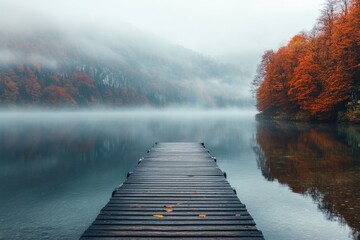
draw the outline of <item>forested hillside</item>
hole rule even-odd
[[[313,120],[330,121],[334,120],[360,122],[360,0],[327,0],[316,25],[311,32],[301,33],[293,37],[288,44],[275,51],[271,50],[265,52],[259,65],[253,83],[255,87],[258,108],[263,114],[259,116],[283,119],[302,120]]]
[[[249,104],[250,100],[242,95],[240,91],[241,85],[244,85],[241,72],[237,67],[223,64],[190,50],[147,35],[137,30],[112,32],[93,33],[89,30],[67,32],[52,26],[51,30],[45,29],[21,32],[0,31],[0,106],[45,106],[68,107],[108,106],[112,107],[125,106],[158,106],[181,105],[218,107],[223,106],[240,106]]]

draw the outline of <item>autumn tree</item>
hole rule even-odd
[[[293,37],[287,45],[282,47],[272,55],[271,61],[265,62],[265,66],[260,64],[253,84],[261,83],[257,91],[258,110],[265,112],[296,114],[301,111],[318,120],[328,120],[335,119],[338,114],[346,110],[350,100],[352,111],[358,111],[360,120],[360,105],[359,101],[360,89],[360,75],[359,71],[360,65],[360,45],[359,41],[360,23],[359,0],[327,0],[320,17],[318,23],[312,32],[308,34],[299,34]]]
[[[5,76],[4,79],[0,78],[0,96],[1,102],[6,103],[14,103],[17,99],[19,92],[19,90],[17,84],[12,81],[8,76]]]
[[[46,88],[45,88],[42,96],[43,102],[51,106],[67,106],[72,105],[70,106],[75,106],[77,105],[74,99],[72,99],[70,95],[69,95],[63,87],[54,86],[50,86]]]
[[[25,92],[30,100],[30,101],[34,102],[38,102],[41,96],[41,85],[38,83],[37,78],[33,71],[29,68],[31,67],[27,67],[26,72],[25,86]]]
[[[266,66],[269,64],[273,57],[274,53],[274,51],[272,50],[267,50],[262,56],[260,64],[257,67],[255,76],[252,82],[251,91],[254,96],[255,96],[258,89],[264,80],[264,79],[266,75]]]
[[[265,69],[260,63],[259,68],[259,74],[257,74],[254,80],[254,85],[259,77],[260,79],[263,73],[264,75],[263,86],[260,86],[257,92],[258,106],[261,111],[282,111],[286,112],[294,109],[297,103],[291,99],[289,92],[291,89],[291,83],[294,76],[294,70],[298,63],[300,56],[302,56],[304,51],[303,46],[305,43],[305,37],[301,34],[294,37],[289,43],[288,45],[281,48],[276,52],[268,51],[264,54],[263,62],[265,65]]]
[[[351,106],[352,110],[356,110],[356,106],[360,98],[360,29],[360,0],[353,0],[348,4],[349,10],[343,14],[345,14],[346,21],[344,23],[344,34],[347,38],[346,42],[338,53],[340,57],[345,50],[346,54],[342,61],[349,61],[347,67],[348,71],[352,74],[353,82],[353,86],[351,92]],[[360,106],[358,106],[358,107],[360,111]],[[348,57],[348,59],[345,58]]]
[[[77,90],[79,94],[77,97],[77,102],[80,104],[85,104],[91,102],[97,102],[98,98],[99,98],[99,94],[96,88],[94,81],[95,80],[88,75],[88,74],[79,72],[81,73],[73,73],[71,77],[71,83]]]

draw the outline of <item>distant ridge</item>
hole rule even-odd
[[[104,32],[93,32],[84,30],[80,32],[71,31],[67,32],[56,28],[30,31],[23,33],[0,31],[0,101],[2,106],[34,105],[49,106],[68,106],[77,107],[102,105],[119,106],[157,106],[184,105],[214,107],[251,105],[251,100],[240,91],[244,86],[244,75],[237,67],[227,64],[223,64],[193,51],[156,38],[136,30],[114,33]]]

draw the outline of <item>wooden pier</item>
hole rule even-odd
[[[102,210],[94,222],[83,234],[81,239],[196,239],[249,239],[253,240],[264,239],[261,231],[257,230],[254,221],[226,179],[226,174],[220,170],[216,162],[201,143],[160,143],[155,145],[139,163],[134,172],[128,174],[128,179],[119,187],[115,189],[109,202]]]

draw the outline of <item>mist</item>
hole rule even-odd
[[[302,1],[290,0],[286,1],[282,0],[267,1],[263,0],[247,1],[229,0],[225,1],[217,0],[198,0],[192,1],[170,0],[155,0],[150,2],[145,0],[121,1],[110,0],[100,1],[96,0],[82,1],[57,1],[35,0],[31,1],[9,0],[1,0],[1,9],[7,9],[7,14],[2,16],[7,21],[0,21],[9,27],[26,28],[23,23],[30,17],[35,24],[45,26],[49,24],[54,24],[66,28],[85,23],[92,26],[101,25],[114,29],[126,23],[147,32],[155,34],[172,42],[205,54],[214,55],[222,55],[254,51],[258,52],[270,48],[275,48],[279,46],[290,37],[302,30],[309,30],[316,20],[320,9],[324,0],[306,0]],[[11,19],[14,15],[17,19]],[[42,18],[46,19],[45,23]]]
[[[202,236],[204,231],[197,231],[196,224],[206,221],[211,232],[204,235],[222,238],[212,222],[216,220],[234,223],[225,233],[229,236],[258,236],[254,228],[261,230],[267,239],[347,239],[359,237],[358,211],[360,164],[360,128],[351,124],[299,123],[263,120],[249,88],[264,50],[277,49],[299,32],[310,31],[316,21],[325,0],[48,0],[0,0],[0,94],[0,239],[79,239],[89,226],[101,236],[119,235],[138,236]],[[163,142],[191,142],[204,143],[206,150],[183,150],[175,146],[167,154],[152,148],[153,144]],[[146,165],[130,177],[122,198],[117,190],[144,157],[156,161],[158,168],[151,176],[145,174],[137,180],[132,178],[156,167]],[[163,222],[156,215],[175,224],[177,219],[185,222],[184,226],[160,229]],[[139,226],[144,219],[151,223],[144,234],[131,226],[130,221]],[[224,181],[223,174],[233,188],[220,186]],[[163,201],[181,208],[163,208]],[[169,164],[163,159],[156,159],[159,155],[169,157]],[[245,224],[240,231],[234,228],[237,223]],[[235,200],[238,195],[246,209]],[[214,167],[217,163],[227,174]],[[142,197],[141,206],[135,201]],[[308,116],[300,111],[297,116]],[[179,172],[188,168],[190,173]]]
[[[278,47],[285,42],[293,35],[303,30],[309,30],[316,20],[322,0],[298,2],[294,0],[286,1],[277,0],[270,2],[262,0],[250,1],[240,1],[198,0],[189,2],[176,0],[168,1],[163,0],[147,1],[143,0],[125,1],[108,0],[104,1],[55,1],[35,0],[30,2],[1,0],[0,7],[7,10],[0,18],[0,36],[4,39],[11,38],[25,46],[2,44],[0,48],[0,66],[14,67],[20,64],[41,65],[42,69],[58,72],[60,76],[68,77],[75,71],[87,73],[98,82],[114,88],[132,90],[142,97],[137,102],[120,99],[123,105],[158,105],[162,106],[187,105],[210,107],[248,106],[254,104],[249,88],[256,67],[264,50]],[[2,72],[6,72],[6,68],[2,67]]]

